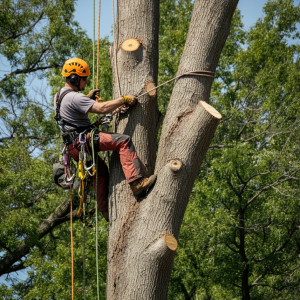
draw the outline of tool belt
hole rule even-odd
[[[91,131],[94,127],[94,126],[90,125],[92,126],[84,127],[77,128],[71,131],[65,132],[67,133],[62,134],[63,142],[66,146],[71,143],[76,144],[75,140],[79,138],[79,134],[85,131],[86,134]]]

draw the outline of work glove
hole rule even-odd
[[[100,89],[94,89],[90,91],[86,96],[90,98],[90,99],[97,100],[98,100],[100,92]]]
[[[137,100],[137,98],[135,96],[131,95],[127,96],[123,96],[124,99],[124,103],[127,105],[132,106],[136,104]]]

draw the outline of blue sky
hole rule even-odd
[[[247,29],[256,22],[258,18],[263,16],[262,8],[266,0],[240,0],[238,6],[243,16],[243,22],[245,26],[245,29]],[[92,38],[93,36],[93,0],[78,0],[77,2],[75,14],[75,20],[78,21],[81,27],[86,30],[88,35]],[[109,36],[112,42],[111,30],[112,22],[112,2],[102,0],[101,11],[100,38],[103,38],[105,36]],[[17,273],[12,274],[12,276],[21,280],[26,279],[27,275],[27,271],[20,271]],[[98,1],[96,0],[95,17],[95,38],[97,38],[98,14]],[[30,84],[35,85],[40,83],[37,78],[35,81]],[[0,283],[5,281],[5,275],[0,278]],[[0,64],[1,68],[4,68],[1,63]],[[8,62],[5,63],[8,65]],[[0,73],[1,75],[4,73]]]
[[[263,16],[262,10],[264,3],[265,5],[266,0],[240,0],[238,6],[243,16],[243,21],[246,29],[253,25],[259,17]],[[93,35],[93,0],[78,0],[76,6],[75,19],[78,21],[82,28],[86,30],[88,34],[92,39]],[[101,7],[100,38],[103,38],[105,36],[110,36],[110,40],[112,41],[111,33],[112,17],[112,1],[102,0]],[[95,38],[97,38],[98,14],[98,1],[96,0],[95,9]],[[115,10],[116,8],[116,0],[115,2]]]
[[[90,38],[94,37],[93,36],[93,6],[94,0],[77,0],[75,15],[75,20],[79,22],[80,26],[86,31]],[[243,20],[246,30],[255,23],[258,18],[263,16],[262,9],[263,5],[265,4],[266,0],[240,0],[238,6],[243,16]],[[112,40],[111,32],[112,20],[112,1],[102,0],[101,7],[100,37],[101,38],[108,36],[111,42]],[[11,69],[7,60],[0,55],[0,78],[2,78],[5,73],[9,73]],[[96,3],[95,8],[95,38],[97,39],[98,11],[98,2],[99,1],[95,0]],[[30,85],[40,85],[40,81],[36,79]],[[115,7],[116,9],[116,0],[115,1]]]

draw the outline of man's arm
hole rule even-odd
[[[124,98],[122,97],[119,98],[115,100],[112,100],[101,103],[95,102],[88,112],[91,113],[104,114],[112,112],[119,107],[125,104]],[[131,95],[127,97],[129,97],[128,104],[131,106],[135,104],[137,100],[134,96]]]

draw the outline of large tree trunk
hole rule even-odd
[[[144,199],[136,199],[125,181],[117,153],[113,154],[111,162],[110,212],[110,222],[108,250],[107,299],[166,299],[168,286],[180,228],[190,193],[201,163],[209,146],[221,117],[208,103],[213,79],[205,77],[186,76],[176,81],[164,123],[156,160],[156,137],[159,124],[156,96],[145,96],[139,99],[139,103],[129,111],[129,113],[116,119],[114,125],[115,132],[130,134],[144,167],[145,176],[155,172],[157,176],[157,183]],[[142,93],[149,83],[157,81],[158,59],[159,0],[119,0],[116,29],[117,35],[116,41],[118,73],[120,82],[121,95]],[[215,71],[218,63],[219,57],[229,32],[231,20],[238,0],[196,0],[186,44],[177,74],[198,70]],[[141,44],[136,51],[131,52],[122,50],[121,45],[127,38],[136,38]],[[114,97],[119,96],[116,71],[113,67],[114,79]],[[114,53],[111,49],[111,62],[114,67]]]

